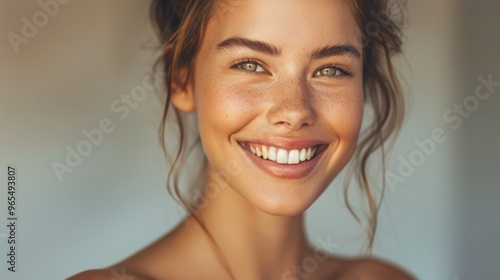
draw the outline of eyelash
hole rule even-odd
[[[245,63],[249,63],[251,62],[255,63],[259,66],[263,68],[265,73],[268,73],[262,65],[263,63],[259,60],[255,58],[244,58],[239,60],[229,68],[241,71],[245,73],[252,74],[262,74],[259,72],[255,72],[246,70],[239,67],[240,66]]]
[[[332,68],[336,70],[341,72],[341,76],[323,76],[326,77],[334,77],[338,78],[347,77],[352,77],[353,75],[351,71],[346,67],[340,64],[334,63],[332,64],[327,64],[320,67],[316,70],[315,71],[314,73],[316,73],[321,70],[327,68]]]
[[[244,58],[239,60],[230,67],[232,69],[238,70],[248,74],[261,74],[261,72],[255,72],[246,70],[239,67],[240,66],[245,63],[256,63],[256,64],[264,69],[264,73],[268,73],[262,65],[264,63],[261,63],[258,59],[254,58]],[[345,76],[349,77],[353,76],[352,72],[346,67],[342,65],[335,63],[331,64],[327,64],[323,65],[314,71],[315,74],[319,71],[325,68],[332,68],[336,70],[341,72],[341,76],[323,76],[326,77],[335,77],[337,78]]]

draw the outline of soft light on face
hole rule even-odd
[[[263,0],[241,1],[236,0],[218,3],[213,18],[207,26],[205,35],[194,62],[194,74],[192,82],[193,101],[198,115],[201,138],[212,171],[225,170],[229,161],[237,162],[240,172],[230,178],[231,188],[249,202],[265,212],[278,215],[296,215],[306,210],[319,196],[350,159],[355,149],[363,115],[362,51],[357,24],[347,1],[331,0],[306,1],[302,0]],[[284,148],[281,155],[286,151],[298,150],[299,158],[303,147],[314,146],[320,147],[317,157],[289,165],[272,162],[252,154],[247,148],[259,147],[259,153],[263,149],[262,144]]]

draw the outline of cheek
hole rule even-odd
[[[351,140],[357,139],[363,118],[364,108],[363,87],[357,86],[346,89],[341,89],[332,94],[321,95],[318,101],[320,108],[318,111],[323,115],[323,119],[327,122],[329,127],[334,130],[338,137],[342,139]]]
[[[206,81],[202,87],[200,87],[201,91],[196,93],[196,103],[200,121],[205,123],[205,125],[214,128],[226,130],[234,132],[238,130],[253,118],[259,111],[259,104],[263,104],[256,97],[259,91],[258,88],[232,84],[208,75]]]

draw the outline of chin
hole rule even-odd
[[[298,198],[281,197],[274,199],[261,199],[253,204],[262,211],[270,215],[279,216],[284,216],[291,217],[303,214],[310,206],[314,203],[315,199],[310,199]]]

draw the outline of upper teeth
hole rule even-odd
[[[272,146],[258,145],[252,144],[248,146],[249,150],[254,154],[265,159],[271,160],[281,164],[297,164],[304,161],[312,159],[317,151],[317,147],[311,147],[300,149],[289,150],[278,148]]]

